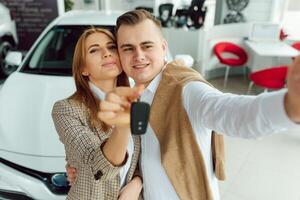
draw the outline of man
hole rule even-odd
[[[118,49],[123,68],[127,75],[134,79],[137,85],[144,85],[146,88],[141,96],[141,100],[151,104],[150,124],[146,133],[141,138],[142,151],[141,155],[140,166],[143,175],[144,191],[144,199],[149,200],[175,200],[179,199],[188,200],[220,199],[217,181],[214,170],[215,164],[212,155],[212,129],[229,135],[248,138],[261,137],[288,128],[300,128],[300,57],[289,67],[288,82],[288,90],[259,95],[255,97],[251,96],[241,96],[230,94],[224,94],[213,88],[198,74],[190,69],[172,64],[166,65],[165,58],[167,51],[167,44],[163,37],[159,23],[149,12],[139,10],[127,12],[118,18],[116,30]],[[98,116],[109,125],[113,125],[115,121],[122,120],[127,123],[129,114],[123,111],[124,100],[137,92],[135,88],[119,88],[107,95],[106,100],[101,102],[101,110]]]

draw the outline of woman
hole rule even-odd
[[[140,150],[140,141],[138,137],[131,135],[130,131],[129,124],[116,124],[112,127],[107,125],[96,116],[100,109],[100,101],[105,99],[105,93],[112,90],[117,86],[129,86],[128,78],[121,68],[114,36],[108,30],[97,28],[90,28],[83,33],[76,44],[72,69],[76,87],[76,91],[73,95],[66,99],[56,102],[52,111],[52,117],[61,142],[64,144],[68,165],[76,168],[77,176],[68,193],[67,199],[90,200],[94,199],[101,200],[129,199],[131,200],[138,199],[142,188],[142,181],[138,173],[137,166]],[[128,105],[124,105],[123,110],[129,110]]]

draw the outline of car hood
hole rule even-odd
[[[57,100],[63,99],[71,95],[75,90],[75,85],[72,77],[38,75],[15,72],[5,81],[0,91],[0,148],[1,152],[0,157],[4,157],[12,162],[27,166],[32,165],[32,159],[30,164],[27,158],[35,159],[36,163],[38,158],[42,162],[41,158],[46,158],[52,160],[56,158],[64,158],[65,156],[63,145],[60,141],[55,129],[51,116],[52,107]],[[23,159],[19,156],[24,157]]]

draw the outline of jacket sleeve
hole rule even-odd
[[[101,139],[93,133],[90,127],[83,125],[79,117],[81,113],[80,114],[80,109],[73,106],[67,101],[60,101],[55,103],[52,111],[52,115],[53,121],[61,142],[64,144],[66,150],[71,151],[72,156],[76,159],[76,161],[85,165],[89,165],[94,176],[96,180],[101,180],[103,181],[111,179],[118,175],[121,166],[115,166],[110,163],[104,155],[101,146],[107,141]],[[126,160],[122,163],[125,164]]]
[[[140,171],[139,166],[139,162],[138,162],[135,170],[133,174],[133,178],[132,179],[135,177],[140,177],[140,178],[142,182],[143,185],[143,180],[142,173]],[[144,191],[144,185],[140,193],[138,200],[143,200],[144,199],[143,195]]]
[[[143,183],[143,178],[141,173],[139,169],[139,162],[138,162],[135,170],[133,174],[133,178],[137,176],[141,178],[141,179]]]

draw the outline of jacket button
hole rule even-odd
[[[102,176],[103,174],[100,170],[98,171],[97,172],[94,176],[95,180],[99,180]]]

